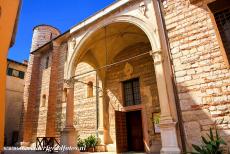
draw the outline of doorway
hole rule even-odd
[[[131,111],[133,112],[128,112],[126,113],[127,131],[128,149],[128,151],[143,152],[144,150],[143,135],[142,124],[142,120],[141,111]]]
[[[142,121],[141,110],[137,110],[139,111],[122,112],[116,111],[116,129],[117,147],[117,151],[118,153],[123,152],[144,152],[143,134]]]

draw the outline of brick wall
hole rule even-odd
[[[36,107],[36,102],[39,76],[40,58],[40,56],[38,55],[30,55],[29,63],[27,69],[27,71],[25,79],[25,83],[23,99],[24,100],[23,109],[23,114],[22,112],[23,117],[23,121],[21,124],[20,128],[22,128],[21,133],[21,138],[23,138],[23,141],[26,142],[31,142],[33,131],[34,133],[34,127],[36,127],[33,122],[36,121],[37,117],[37,109],[40,109]]]
[[[35,27],[33,31],[33,36],[32,40],[31,51],[33,51],[37,49],[43,45],[59,35],[60,35],[60,33],[56,28],[46,25],[40,25],[36,27]]]
[[[23,118],[22,122],[20,127],[24,129],[21,130],[21,139],[25,142],[34,142],[37,136],[54,136],[56,133],[56,100],[57,90],[56,92],[57,86],[56,81],[59,77],[55,74],[58,72],[59,52],[56,46],[51,49],[49,49],[45,52],[37,53],[30,54],[30,57],[26,75],[25,80],[23,112],[22,114]],[[60,35],[60,31],[55,28],[51,26],[45,25],[40,25],[34,28],[31,48],[31,52],[35,50],[59,35]],[[48,68],[46,68],[46,62],[49,55],[49,59]],[[43,96],[45,96],[45,102],[43,102]],[[51,76],[55,80],[50,80]],[[47,128],[47,118],[49,124]],[[48,115],[48,110],[50,111]],[[51,97],[48,96],[51,95]]]
[[[201,135],[207,134],[209,128],[213,126],[215,121],[217,123],[217,127],[220,129],[220,133],[228,144],[230,147],[230,120],[229,116],[230,102],[230,72],[224,62],[220,49],[212,21],[204,0],[194,4],[190,4],[188,0],[168,0],[163,3],[164,8],[163,10],[170,44],[171,56],[173,63],[173,67],[175,74],[176,82],[179,98],[184,128],[187,146],[191,149],[191,144],[200,144]]]
[[[65,63],[67,56],[67,44],[65,43],[60,46],[59,55],[59,62],[58,66],[55,66],[58,68],[57,77],[57,95],[56,116],[56,132],[58,136],[60,135],[60,131],[64,128],[65,124],[65,119],[66,107],[66,103],[63,91],[64,87],[63,88],[64,78],[64,71]]]

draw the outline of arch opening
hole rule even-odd
[[[84,116],[91,116],[92,121],[89,123],[97,125],[97,127],[90,127],[91,133],[102,132],[97,134],[106,145],[110,145],[111,151],[124,152],[128,151],[159,152],[161,148],[161,138],[159,132],[155,132],[155,126],[153,117],[154,113],[160,113],[160,108],[153,60],[149,53],[152,49],[152,44],[145,32],[135,25],[130,23],[119,22],[117,23],[110,24],[97,30],[93,33],[77,48],[76,53],[73,57],[74,61],[71,66],[74,73],[70,73],[77,79],[83,77],[84,82],[89,83],[89,81],[93,83],[93,88],[95,84],[100,90],[96,89],[95,99],[87,96],[89,93],[89,86],[87,83],[86,89],[76,86],[75,93],[78,94],[76,103],[85,102],[86,106],[90,104],[96,107],[95,111]],[[129,102],[129,106],[125,105],[125,99],[130,97],[134,97],[131,99],[137,101],[137,96],[139,102]],[[82,128],[81,136],[90,136],[90,131],[86,132],[87,128]],[[77,119],[83,118],[81,114],[76,114]],[[130,121],[137,121],[140,123],[130,123]],[[83,92],[78,92],[80,88]],[[136,129],[137,124],[140,128]],[[97,119],[93,118],[94,115]]]

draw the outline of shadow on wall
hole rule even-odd
[[[229,69],[224,62],[224,55],[220,50],[220,41],[218,41],[217,31],[215,31],[215,24],[212,20],[212,15],[207,6],[206,3],[214,0],[201,1],[203,0],[182,0],[178,1],[168,0],[163,2],[165,21],[170,44],[171,52],[177,84],[177,88],[182,118],[184,132],[188,151],[191,151],[191,144],[201,144],[201,135],[205,136],[209,132],[209,128],[214,126],[216,122],[219,132],[230,148],[230,120],[229,81]],[[222,4],[219,0],[218,4]]]
[[[211,96],[207,96],[206,93],[202,93],[202,89],[188,89],[178,84],[177,86],[179,94],[181,112],[186,143],[187,151],[192,151],[192,144],[201,145],[202,141],[201,136],[203,136],[207,138],[209,133],[210,128],[215,128],[215,125],[218,131],[220,136],[224,139],[227,144],[225,148],[227,151],[230,146],[230,118],[229,113],[230,107],[229,102],[227,102],[223,100],[217,103],[210,102],[213,98]],[[203,100],[207,100],[207,103],[201,103],[205,101]]]

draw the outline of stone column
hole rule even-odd
[[[66,120],[65,127],[62,132],[61,135],[61,146],[72,147],[77,147],[77,143],[76,142],[77,138],[77,134],[76,130],[73,125],[74,117],[74,79],[68,79],[70,80],[66,80],[65,83],[64,89],[66,98]],[[74,154],[77,152],[75,151],[66,151],[66,154],[69,153]],[[62,150],[61,153],[63,153]]]
[[[170,109],[169,94],[168,94],[166,81],[164,69],[163,64],[163,58],[161,49],[156,51],[150,51],[151,56],[153,57],[155,70],[156,77],[160,103],[161,113],[160,125],[161,133],[161,137],[162,145],[161,154],[178,154],[181,152],[179,147],[178,142],[176,128],[176,122],[173,121],[172,115]]]
[[[103,90],[101,89],[98,90],[99,94],[98,93],[99,97],[99,105],[98,103],[99,111],[99,118],[98,116],[99,120],[98,133],[98,135],[99,139],[100,137],[101,143],[103,146],[104,144],[104,127],[103,112]],[[99,86],[100,87],[101,87],[100,83]]]

